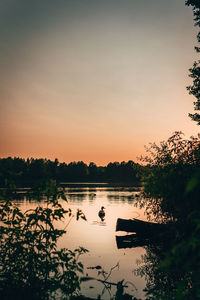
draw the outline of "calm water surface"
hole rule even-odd
[[[87,187],[78,187],[75,186],[66,188],[66,195],[69,203],[62,203],[65,208],[70,207],[75,215],[77,208],[81,209],[86,216],[87,221],[82,220],[76,221],[75,216],[70,219],[68,218],[63,222],[59,224],[59,227],[64,229],[66,227],[67,232],[59,241],[59,246],[72,249],[82,246],[90,251],[79,258],[84,265],[85,274],[82,276],[94,277],[100,279],[104,279],[102,275],[98,273],[98,269],[89,269],[92,267],[101,266],[103,270],[109,273],[111,269],[118,264],[112,271],[107,281],[116,283],[124,279],[127,286],[126,292],[139,298],[144,299],[145,280],[134,275],[134,271],[138,266],[137,262],[145,252],[145,248],[139,247],[128,249],[118,249],[116,243],[116,235],[126,235],[126,232],[115,232],[117,218],[137,218],[146,220],[143,210],[135,207],[133,197],[137,192],[132,188],[122,188],[100,187],[96,188],[91,186]],[[81,283],[81,292],[86,296],[95,298],[99,295],[106,300],[117,290],[114,284],[111,289],[107,287],[101,282],[95,280],[91,280]],[[105,207],[106,216],[104,221],[101,221],[97,214],[102,205]],[[29,203],[25,201],[22,204],[24,210],[36,205],[36,203]]]

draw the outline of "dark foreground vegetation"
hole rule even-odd
[[[5,177],[9,182],[13,182],[17,185],[26,186],[31,186],[39,182],[43,182],[50,179],[60,182],[112,182],[140,184],[143,169],[142,166],[132,161],[124,162],[118,163],[120,162],[109,163],[106,167],[98,166],[92,162],[88,165],[81,161],[77,162],[72,162],[68,164],[64,163],[60,163],[57,159],[53,161],[45,159],[37,159],[31,158],[25,159],[16,157],[0,158],[0,185],[3,186]]]
[[[128,181],[134,183],[140,181],[143,175],[144,188],[141,197],[136,199],[138,205],[145,208],[149,219],[165,224],[170,222],[173,226],[173,234],[171,238],[166,238],[146,244],[146,253],[141,259],[141,264],[135,272],[138,276],[145,276],[147,282],[146,289],[146,299],[150,300],[193,300],[200,299],[200,141],[199,137],[185,140],[180,132],[176,132],[172,137],[158,145],[152,144],[148,150],[148,156],[143,159],[145,166],[143,167],[130,161],[126,163],[111,163],[106,167],[98,167],[92,163],[88,166],[82,162],[67,164],[40,159],[31,159],[9,158],[0,160],[0,172],[1,186],[6,188],[0,190],[0,299],[33,299],[37,300],[50,299],[86,299],[80,293],[81,275],[83,271],[83,266],[79,261],[79,256],[87,251],[81,247],[73,251],[68,249],[57,249],[57,240],[65,233],[65,228],[59,231],[56,227],[56,222],[71,214],[71,209],[65,209],[61,206],[60,199],[66,200],[63,192],[53,183],[31,196],[38,198],[38,207],[24,212],[12,201],[12,196],[15,186],[7,183],[14,181],[18,184],[28,184],[52,179],[67,181]],[[188,88],[190,93],[196,96],[195,109],[200,111],[200,61],[194,63],[190,75],[193,79],[193,85]],[[123,279],[115,285],[117,286],[116,293],[111,299],[120,300],[137,299],[124,293]],[[196,25],[200,27],[200,0],[189,0],[185,3],[193,7]],[[189,114],[193,120],[200,124],[200,114]],[[84,214],[78,209],[77,218],[85,219]],[[40,199],[46,200],[46,206],[41,208]],[[198,42],[200,42],[200,34],[198,34]],[[196,47],[197,52],[200,52],[200,48]]]
[[[160,145],[152,144],[148,150],[149,155],[142,160],[148,162],[150,171],[144,182],[144,189],[141,198],[137,200],[139,205],[146,208],[146,212],[150,220],[153,220],[162,223],[170,223],[173,227],[173,234],[170,239],[164,235],[161,242],[149,244],[146,248],[147,253],[143,258],[145,265],[137,270],[139,275],[146,276],[147,282],[147,291],[148,299],[200,299],[200,197],[200,139],[192,137],[188,140],[183,139],[181,132],[177,132],[165,142],[160,143]]]
[[[57,228],[56,223],[71,215],[71,210],[62,208],[60,199],[67,201],[62,190],[58,190],[57,186],[52,184],[45,187],[39,193],[34,190],[31,196],[38,200],[38,207],[22,212],[18,206],[13,200],[12,195],[16,187],[8,185],[6,189],[0,191],[0,299],[23,299],[33,299],[37,300],[42,299],[69,299],[73,293],[78,292],[80,285],[79,274],[83,273],[83,265],[78,260],[80,255],[88,251],[80,247],[73,251],[65,248],[61,249],[57,249],[57,243],[59,238],[66,233],[65,228],[61,229]],[[78,210],[76,214],[76,218],[86,219],[82,211]],[[45,206],[41,206],[40,200],[45,201]]]
[[[110,282],[109,278],[113,270],[117,267],[119,267],[119,263],[108,272],[104,271],[101,266],[91,267],[93,269],[97,269],[98,273],[97,278],[90,277],[84,274],[84,267],[80,260],[81,256],[88,251],[82,247],[73,250],[65,248],[59,248],[57,245],[60,238],[66,233],[66,229],[69,223],[69,218],[75,213],[68,207],[64,189],[52,182],[38,189],[31,189],[27,197],[37,200],[37,207],[23,211],[21,210],[18,202],[13,201],[16,187],[12,184],[7,184],[6,188],[0,190],[0,299],[5,300],[24,299],[35,300],[52,300],[59,299],[72,300],[96,300],[81,295],[80,288],[83,281],[97,280],[109,291],[113,285],[116,291],[112,298],[116,300],[140,300],[125,293],[126,283],[123,279],[118,282]],[[77,209],[76,216],[77,221],[86,221],[86,217],[81,210]],[[61,230],[57,225],[64,221]],[[100,274],[103,279],[99,278]],[[101,299],[100,294],[98,299]]]

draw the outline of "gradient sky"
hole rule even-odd
[[[193,24],[192,8],[185,7],[184,0],[78,0],[0,0],[0,122],[0,157],[14,156],[23,157],[42,157],[66,162],[82,160],[87,163],[91,161],[103,165],[111,161],[134,160],[144,152],[144,146],[151,142],[165,140],[176,130],[182,130],[187,137],[199,133],[198,126],[188,117],[188,113],[193,111],[193,97],[187,94],[186,86],[192,82],[188,75],[188,71],[196,57],[194,49],[196,42],[196,30]]]

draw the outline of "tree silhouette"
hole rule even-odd
[[[18,185],[19,186],[31,186],[40,184],[50,180],[55,180],[59,182],[109,182],[137,184],[141,182],[141,177],[144,167],[132,161],[124,162],[116,162],[110,163],[106,166],[97,166],[93,161],[88,165],[82,161],[66,163],[65,162],[61,163],[56,159],[52,161],[48,159],[38,158],[39,159],[31,158],[26,159],[15,157],[9,157],[7,158],[0,158],[0,186],[3,187],[5,179]]]
[[[191,94],[195,96],[196,100],[194,103],[194,109],[198,111],[200,110],[200,60],[196,61],[195,61],[192,67],[192,68],[189,69],[190,73],[189,77],[193,78],[193,83],[192,85],[187,87],[189,94]],[[186,5],[190,6],[190,4],[193,8],[193,10],[195,25],[196,26],[200,27],[200,1],[198,0],[188,0],[187,2],[186,0]],[[189,113],[189,117],[190,116],[192,120],[196,121],[199,126],[200,124],[200,115],[199,113],[195,113],[193,114]],[[200,43],[200,31],[199,33],[198,31],[197,38],[198,43]],[[198,54],[200,51],[200,47],[196,46],[195,49]]]

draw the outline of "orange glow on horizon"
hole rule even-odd
[[[9,13],[10,7],[5,7],[5,19],[2,19],[2,37],[7,40],[0,58],[2,62],[0,90],[1,104],[1,116],[0,157],[28,157],[53,159],[58,158],[60,162],[82,161],[86,163],[93,162],[99,165],[105,165],[111,161],[137,161],[137,157],[144,153],[144,145],[165,140],[175,131],[182,130],[187,137],[198,134],[198,126],[188,118],[188,113],[193,111],[193,97],[187,94],[186,86],[192,83],[188,76],[188,71],[196,57],[193,47],[196,42],[191,10],[180,1],[156,2],[155,8],[144,1],[136,2],[125,1],[121,4],[114,1],[93,1],[93,5],[66,1],[60,6],[55,3],[51,6],[43,7],[44,4],[36,0],[34,6],[27,7],[20,4],[21,10],[12,6],[12,12],[16,19],[11,19]],[[15,26],[14,21],[26,23],[26,27]],[[13,28],[13,32],[9,31],[8,28]]]

